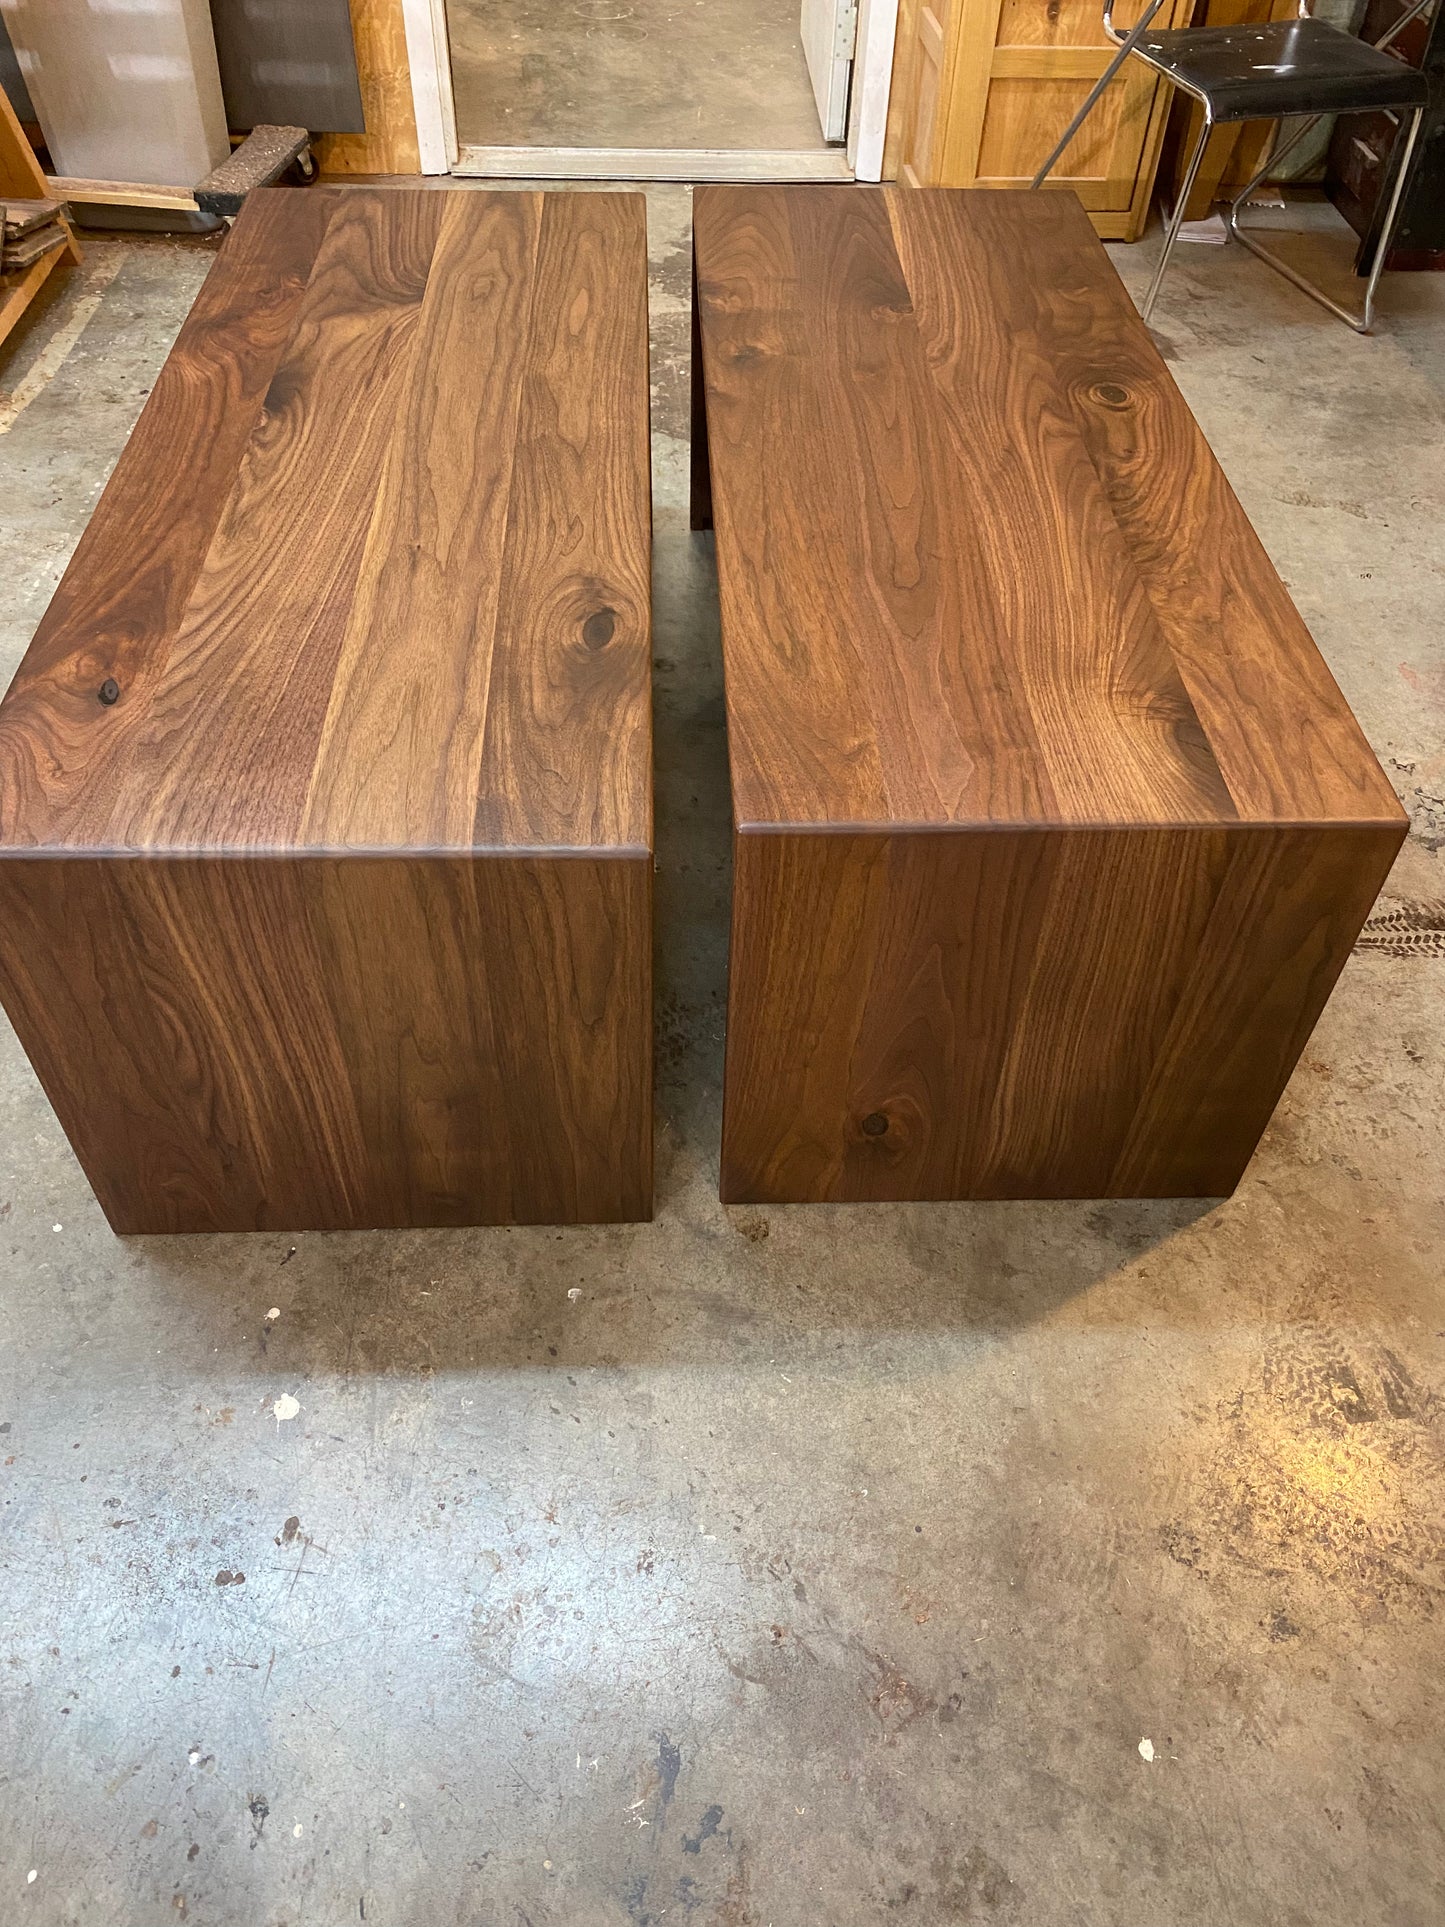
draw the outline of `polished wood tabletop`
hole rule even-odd
[[[650,848],[650,456],[647,443],[645,278],[630,272],[645,245],[644,201],[637,194],[315,189],[254,193],[202,290],[0,711],[0,848],[168,851]]]
[[[725,649],[733,794],[738,825],[1152,824],[1400,819],[1393,792],[1075,197],[1065,194],[766,186],[698,189],[695,200],[699,300]]]
[[[1236,1185],[1404,836],[1405,819],[1393,791],[1077,201],[1068,194],[721,185],[696,192],[695,523],[715,523],[735,835],[722,1186],[730,1202],[1222,1194]]]

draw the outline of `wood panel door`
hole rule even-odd
[[[905,44],[895,81],[899,96],[898,174],[911,185],[1025,187],[1114,53],[1101,25],[1100,0],[913,0],[900,31]],[[1168,102],[1168,92],[1140,62],[1130,62],[1066,152],[1051,180],[1074,190],[1106,238],[1136,238],[1144,223]],[[1168,19],[1178,25],[1187,18],[1192,0],[1175,0]]]

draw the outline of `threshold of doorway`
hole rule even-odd
[[[487,178],[705,182],[709,181],[826,182],[852,181],[853,173],[842,147],[799,150],[585,147],[518,147],[462,145],[451,171],[454,175]]]

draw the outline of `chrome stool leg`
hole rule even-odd
[[[1140,311],[1141,318],[1147,323],[1152,313],[1169,260],[1181,227],[1184,211],[1193,188],[1214,124],[1206,105],[1203,111],[1203,124],[1190,159],[1167,227],[1162,251]]]
[[[1425,110],[1423,106],[1414,110],[1366,287],[1362,312],[1357,314],[1340,305],[1281,258],[1252,238],[1238,223],[1239,209],[1272,169],[1297,144],[1321,116],[1316,115],[1305,121],[1285,145],[1271,155],[1230,206],[1227,229],[1245,248],[1358,333],[1367,335],[1372,331],[1375,294],[1394,233],[1404,189]]]

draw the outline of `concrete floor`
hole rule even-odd
[[[566,0],[447,0],[458,136],[463,145],[824,150],[823,136],[802,51],[797,0]]]
[[[109,1232],[11,1034],[0,1034],[0,1923],[140,1927],[181,1920],[238,1927],[871,1927],[886,1921],[1058,1927],[1435,1927],[1445,1914],[1441,1651],[1445,1516],[1442,1066],[1445,1062],[1445,278],[1387,281],[1382,334],[1358,341],[1237,250],[1190,250],[1165,294],[1160,329],[1175,370],[1413,815],[1413,836],[1243,1185],[1227,1203],[723,1209],[716,1195],[728,868],[725,752],[710,541],[686,532],[687,194],[652,192],[656,381],[659,1187],[656,1223],[634,1228],[118,1241]],[[204,244],[101,243],[0,362],[2,668],[16,662],[209,261]],[[1155,243],[1113,255],[1138,290]]]

